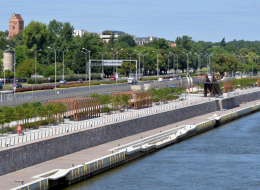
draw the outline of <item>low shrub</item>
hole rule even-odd
[[[25,128],[25,124],[26,126],[26,128],[33,128],[31,127],[37,126],[37,127],[45,125],[45,118],[44,120],[36,121],[31,123],[21,124],[22,128]],[[48,125],[50,123],[56,123],[56,118],[47,118],[46,121],[46,125]]]

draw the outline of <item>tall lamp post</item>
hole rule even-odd
[[[214,55],[212,54],[208,55],[207,53],[206,55],[208,58],[208,65],[207,63],[208,75],[210,72],[210,64],[211,62],[210,57]]]
[[[63,81],[64,79],[64,53],[68,51],[69,50],[61,51],[63,50],[58,50],[63,53]]]
[[[157,78],[159,76],[158,73],[159,71],[158,58],[159,53],[158,53],[154,51],[151,52],[158,54],[157,55]]]
[[[100,52],[98,53],[102,55],[102,80],[104,75],[103,61],[103,55],[107,53],[108,52],[102,53]]]
[[[180,54],[175,54],[173,55],[177,56],[177,75],[178,73],[178,56],[179,58]]]
[[[36,83],[36,68],[37,54],[38,52],[42,50],[41,49],[39,50],[35,50],[31,49],[31,52],[32,50],[35,54],[35,85]]]
[[[4,64],[3,66],[4,78],[4,87],[5,85],[5,73]],[[4,54],[4,52],[5,51],[0,49],[0,52],[1,50]]]
[[[128,53],[126,54],[130,56],[130,73],[131,71],[131,56],[135,54],[136,53],[130,54]]]
[[[188,78],[189,70],[189,56],[191,53],[190,51],[189,53],[183,52],[187,57],[187,69],[186,74]]]
[[[199,58],[202,57],[200,56],[204,54],[200,53],[200,54],[195,53],[198,57],[198,75],[199,77],[200,67],[200,62]]]
[[[52,49],[55,53],[55,95],[56,93],[56,50],[53,48],[49,47],[47,48]]]
[[[143,56],[143,61],[142,74],[144,70],[144,57],[150,54],[141,55],[143,54],[140,55]]]
[[[112,48],[110,49],[116,52],[115,54],[117,55],[117,61],[118,59],[118,55],[119,51],[122,51],[123,49],[123,48],[119,50],[115,50]],[[117,65],[116,67],[116,76],[115,74],[116,82],[116,86],[117,84],[117,80],[118,76],[117,69]]]
[[[173,52],[169,52],[169,54],[165,54],[168,56],[168,69],[167,73],[168,75],[169,67],[169,58],[172,53]]]
[[[145,50],[140,51],[136,50],[136,49],[134,50],[138,52],[137,56],[138,54],[139,56],[139,81],[140,79],[140,57],[141,53],[145,51]]]
[[[86,74],[86,82],[87,80],[87,56],[88,52],[86,52],[80,51],[85,54],[86,58],[86,68],[85,70]]]
[[[90,91],[90,86],[91,76],[91,72],[90,59],[90,53],[92,52],[85,48],[81,48],[84,50],[88,53],[89,53],[89,89]]]

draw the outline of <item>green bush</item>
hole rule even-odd
[[[142,81],[156,80],[158,80],[159,77],[153,77],[149,78],[143,78]]]
[[[26,128],[31,128],[35,126],[41,126],[45,125],[45,120],[46,119],[42,120],[30,123],[26,123]],[[46,121],[47,126],[49,123],[55,123],[56,121],[56,119],[54,118],[47,118]],[[22,128],[25,128],[25,124],[21,124]]]
[[[115,111],[115,109],[113,108],[103,107],[105,108],[101,108],[101,113],[106,113],[111,111]]]

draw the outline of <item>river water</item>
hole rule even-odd
[[[154,153],[131,162],[122,166],[66,188],[66,190],[105,189],[164,189],[208,189],[260,189],[260,112],[259,112],[226,124],[212,130],[186,140],[163,149]]]

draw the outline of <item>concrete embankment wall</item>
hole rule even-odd
[[[233,108],[244,102],[248,102],[260,99],[260,91],[256,91],[256,92],[245,94],[243,94],[238,96],[222,99],[224,100],[219,100],[220,109],[228,109]]]
[[[216,100],[204,103],[195,105],[174,110],[146,116],[102,126],[95,128],[89,128],[60,135],[55,137],[47,138],[44,140],[37,140],[18,145],[14,147],[7,147],[0,151],[0,175],[2,175],[24,168],[46,161],[82,150],[129,136],[160,127],[170,124],[218,110],[218,106]]]
[[[184,128],[180,128],[176,134],[168,136],[168,138],[163,138],[162,140],[147,144],[147,146],[138,146],[131,150],[124,149],[117,153],[111,154],[105,157],[101,158],[70,168],[66,170],[58,171],[52,171],[48,178],[43,177],[35,181],[18,187],[13,189],[14,190],[20,189],[25,190],[29,188],[31,190],[37,190],[42,188],[47,189],[51,188],[56,189],[59,184],[68,185],[88,178],[130,161],[132,160],[148,154],[169,145],[176,143],[193,136],[216,127],[220,124],[227,122],[260,110],[260,103],[255,105],[220,116],[218,116],[207,121],[200,123],[196,125],[188,125]],[[48,175],[46,172],[43,176]]]

